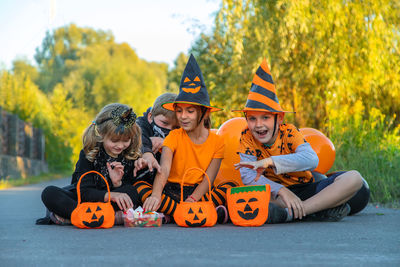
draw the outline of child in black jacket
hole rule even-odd
[[[156,173],[153,169],[160,171],[160,167],[161,149],[164,139],[169,133],[173,129],[179,128],[176,117],[174,112],[166,109],[162,107],[162,104],[174,101],[177,95],[173,93],[164,93],[158,97],[153,104],[142,116],[137,119],[137,123],[142,131],[142,149],[143,157],[148,163],[149,168],[139,174],[138,173],[138,178],[146,181],[152,184]]]

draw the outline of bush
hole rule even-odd
[[[364,113],[362,103],[358,102],[346,115],[333,114],[328,124],[329,136],[336,148],[336,159],[332,171],[342,170],[358,170],[367,181],[370,187],[372,202],[393,203],[400,199],[400,181],[399,177],[400,169],[400,125],[394,126],[393,123],[396,117],[388,118],[377,109],[372,108],[369,112],[369,118],[364,118],[360,115]]]

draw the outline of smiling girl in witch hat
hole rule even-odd
[[[161,159],[161,172],[157,174],[153,186],[143,183],[138,189],[139,195],[142,199],[146,210],[157,210],[172,216],[180,199],[180,183],[185,171],[192,167],[197,167],[205,171],[208,175],[212,184],[218,172],[224,153],[224,141],[221,137],[210,131],[211,122],[210,117],[211,112],[219,111],[222,109],[210,106],[210,100],[201,71],[193,55],[191,55],[182,76],[179,93],[175,101],[163,104],[164,108],[175,111],[179,124],[181,128],[171,131],[164,141]],[[192,171],[186,176],[183,197],[185,202],[194,202],[210,198],[208,191],[208,182],[202,173]],[[212,189],[212,200],[217,208],[218,222],[225,223],[228,218],[225,206],[227,188],[238,185],[234,182],[228,181]]]
[[[350,207],[346,203],[359,191],[363,184],[363,179],[357,171],[350,171],[337,173],[319,182],[315,182],[311,172],[318,164],[318,157],[297,128],[291,124],[283,124],[284,114],[288,112],[283,110],[280,106],[271,74],[265,59],[257,70],[252,83],[246,104],[243,109],[234,111],[244,112],[249,127],[241,133],[239,152],[241,162],[234,165],[240,169],[242,180],[245,185],[270,184],[273,202],[286,209],[286,216],[277,216],[275,219],[272,211],[269,221],[273,223],[282,222],[286,220],[301,219],[306,216],[316,220],[338,221],[350,213]]]

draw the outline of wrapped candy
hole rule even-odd
[[[160,227],[162,223],[162,218],[164,217],[163,213],[158,213],[154,211],[143,211],[142,207],[138,207],[138,208],[134,210],[131,208],[124,212],[123,216],[124,220],[124,226],[127,227]]]

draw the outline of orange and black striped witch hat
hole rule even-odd
[[[286,113],[291,111],[285,111],[281,108],[276,92],[275,86],[269,69],[266,60],[264,59],[254,75],[252,83],[245,107],[244,109],[238,110],[231,110],[234,112],[259,111],[269,112],[274,113]]]

